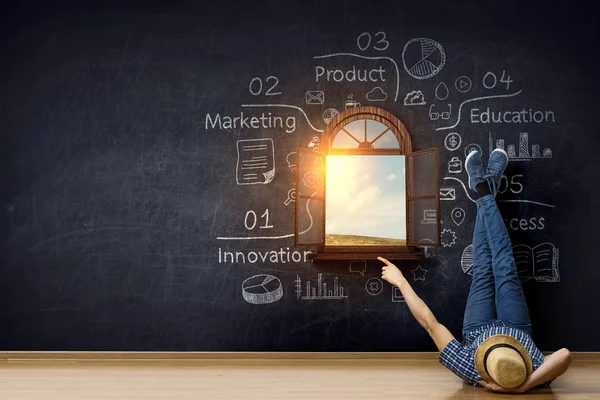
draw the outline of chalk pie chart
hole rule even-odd
[[[242,284],[242,296],[248,303],[255,304],[266,304],[275,302],[282,298],[283,292],[281,281],[275,276],[264,274],[259,274],[246,279]]]
[[[464,273],[469,275],[473,275],[473,265],[474,261],[473,257],[473,246],[474,245],[470,244],[464,250],[461,257],[461,266]]]
[[[414,78],[419,79],[426,79],[434,76],[441,70],[445,63],[446,59],[445,53],[441,45],[437,42],[428,38],[414,38],[407,42],[403,50],[402,56],[404,67],[407,73]]]

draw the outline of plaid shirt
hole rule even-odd
[[[543,362],[545,357],[536,346],[530,336],[522,330],[506,326],[502,321],[496,320],[485,325],[465,335],[461,344],[455,338],[444,348],[440,354],[439,360],[443,365],[469,384],[475,386],[481,386],[476,382],[483,380],[475,368],[474,357],[477,348],[484,340],[495,334],[503,334],[511,336],[520,342],[527,350],[532,358],[533,366],[533,371],[540,367]],[[551,381],[539,386],[549,386]]]

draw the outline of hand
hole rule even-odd
[[[400,285],[405,279],[401,271],[393,264],[386,259],[382,257],[378,257],[378,260],[384,262],[387,266],[382,267],[382,279],[383,279],[393,285],[399,287]]]
[[[479,383],[479,384],[488,389],[494,392],[501,393],[522,393],[525,391],[522,385],[518,387],[510,389],[505,388],[496,384],[488,383],[482,380],[477,382]]]

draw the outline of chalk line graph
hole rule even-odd
[[[365,56],[353,53],[332,53],[334,54],[329,54],[318,56],[314,56],[313,59],[319,59],[335,57],[342,56],[347,56],[365,59],[376,60],[380,59],[384,59],[392,62],[395,68],[396,72],[396,91],[394,101],[396,102],[398,98],[399,88],[399,69],[397,64],[394,59],[384,56],[379,56],[375,57]]]
[[[513,97],[518,95],[523,91],[521,90],[514,93],[503,95],[495,95],[479,97],[463,101],[460,105],[458,111],[457,116],[457,120],[455,124],[451,126],[442,127],[436,128],[436,131],[452,129],[456,127],[460,123],[461,117],[461,113],[463,105],[468,104],[466,103],[482,100],[498,98],[502,98]]]
[[[527,203],[539,205],[551,208],[553,208],[556,206],[545,203],[536,201],[521,199],[515,199],[511,200],[497,200],[497,202],[516,203]],[[458,178],[452,177],[444,177],[444,180],[453,180],[459,182],[463,188],[467,196],[472,202],[476,203],[476,199],[472,198],[464,183]]]
[[[241,107],[245,108],[249,108],[256,107],[254,108],[263,107],[276,107],[291,108],[299,110],[304,116],[310,127],[314,130],[321,133],[325,131],[324,130],[318,129],[312,125],[312,124],[307,115],[303,109],[297,106],[285,104],[242,104]]]
[[[294,237],[295,233],[277,236],[249,236],[231,237],[217,236],[216,239],[219,240],[262,240],[279,239],[283,239],[291,237]],[[309,209],[309,204],[310,206],[311,199],[309,198],[306,203],[306,210],[310,219],[310,223],[307,229],[299,233],[299,235],[304,234],[312,229],[313,223],[313,218],[311,213]],[[312,196],[316,195],[315,191]]]

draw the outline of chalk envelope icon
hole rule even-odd
[[[325,99],[325,95],[323,91],[307,91],[305,101],[306,99],[306,104],[324,104]]]
[[[275,302],[282,298],[283,292],[281,281],[273,275],[261,274],[260,275],[256,275],[246,279],[242,284],[242,296],[247,303],[256,304],[267,304]]]

